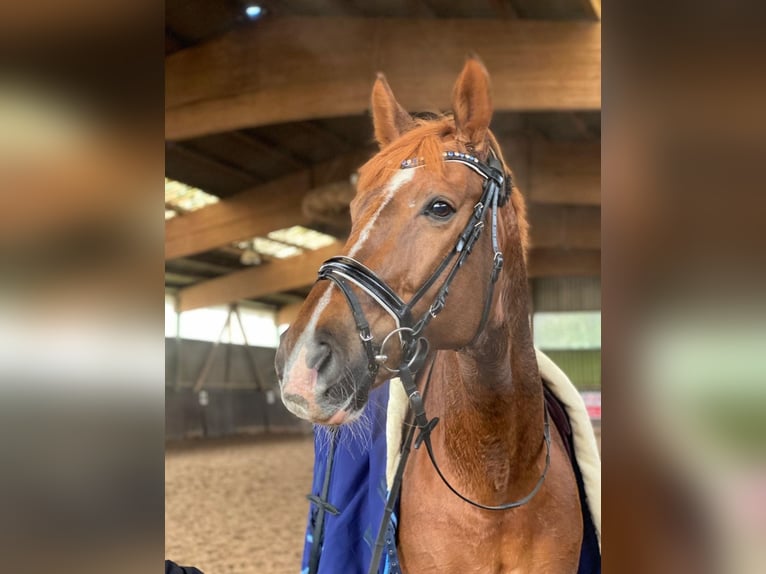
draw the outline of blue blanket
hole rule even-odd
[[[388,382],[372,392],[361,423],[357,423],[354,429],[340,427],[335,438],[334,460],[327,495],[324,501],[331,505],[330,510],[323,510],[315,501],[311,505],[306,533],[301,574],[309,574],[310,557],[315,544],[320,555],[316,574],[366,574],[386,500],[386,415],[389,391]],[[587,508],[583,502],[584,527],[585,531],[578,574],[601,574],[601,559],[595,532]],[[315,455],[312,494],[321,498],[329,458],[331,438],[328,429],[316,428],[314,437]],[[397,519],[395,512],[389,525],[386,537],[386,551],[378,569],[378,574],[399,574],[395,535]],[[579,469],[575,468],[582,500],[584,496]],[[324,532],[318,533],[316,526],[321,514]]]
[[[386,414],[388,399],[388,381],[383,386],[372,391],[361,422],[357,424],[357,432],[352,432],[343,427],[338,428],[334,465],[327,500],[339,510],[338,514],[325,513],[323,539],[318,574],[366,574],[379,525],[382,518],[387,494],[385,473],[386,457]],[[312,494],[321,495],[328,458],[330,436],[326,429],[315,428],[315,456]],[[321,508],[316,504],[311,504],[303,556],[302,573],[309,573],[309,557],[314,544],[315,526]],[[379,572],[383,574],[387,571],[382,566]]]

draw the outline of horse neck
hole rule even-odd
[[[442,355],[437,362],[436,383],[429,393],[441,422],[440,447],[464,485],[479,496],[497,503],[507,502],[507,496],[523,496],[539,473],[542,459],[543,413],[543,395],[529,323],[529,301],[525,265],[522,257],[506,258],[510,262],[499,280],[497,306],[484,332],[471,347]]]

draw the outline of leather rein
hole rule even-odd
[[[472,343],[485,328],[489,314],[495,285],[503,265],[503,256],[499,248],[497,236],[497,208],[506,204],[510,197],[511,182],[506,179],[502,164],[491,149],[488,161],[484,163],[473,155],[459,152],[443,152],[443,161],[461,163],[483,178],[482,196],[475,205],[470,219],[458,237],[453,248],[408,302],[404,302],[388,284],[367,267],[353,258],[345,256],[332,257],[322,264],[318,273],[318,280],[331,280],[343,293],[350,307],[368,362],[365,386],[370,386],[377,376],[380,367],[399,377],[408,397],[410,425],[402,447],[394,481],[388,496],[369,571],[373,574],[377,569],[383,549],[388,522],[394,509],[413,438],[416,450],[424,443],[433,467],[444,484],[460,499],[480,509],[498,511],[513,509],[528,503],[541,488],[550,466],[550,432],[547,409],[545,414],[543,439],[546,447],[545,467],[533,489],[521,499],[496,506],[486,505],[472,500],[455,489],[441,471],[433,452],[430,433],[439,421],[437,417],[430,419],[426,415],[424,401],[415,380],[428,355],[429,345],[423,333],[427,326],[444,308],[451,284],[478,240],[485,225],[485,217],[489,219],[493,253],[493,263],[480,323]],[[394,318],[396,326],[377,346],[352,284],[362,290]],[[388,344],[395,336],[400,340],[402,353],[400,365],[396,369],[387,365],[388,357],[385,351]],[[412,310],[441,279],[434,299],[425,313],[417,319]],[[422,163],[416,158],[401,162],[401,169],[419,167]],[[424,395],[428,387],[433,369],[434,354],[424,388]]]

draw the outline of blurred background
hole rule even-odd
[[[163,221],[158,200],[163,182],[163,12],[150,2],[117,0],[113,2],[32,0],[22,3],[0,2],[0,466],[0,570],[7,572],[149,572],[163,563],[163,437],[162,264]]]
[[[167,0],[165,8],[165,162],[166,556],[211,572],[298,572],[302,550],[313,457],[311,427],[289,414],[279,399],[273,361],[280,334],[290,323],[315,280],[320,263],[338,251],[350,229],[349,203],[354,194],[355,170],[376,151],[368,105],[375,73],[383,70],[399,101],[411,112],[448,110],[453,85],[468,53],[476,52],[491,73],[495,111],[492,126],[529,206],[532,231],[529,287],[533,302],[535,342],[562,367],[584,394],[600,438],[601,396],[601,189],[601,74],[600,3],[579,0],[443,2],[429,0],[349,2]]]
[[[583,392],[600,433],[601,377],[606,381],[608,438],[604,446],[605,572],[763,572],[766,531],[766,257],[764,166],[766,139],[763,12],[758,2],[626,3],[610,7],[604,28],[603,70],[599,10],[593,3],[569,1],[395,2],[198,2],[29,0],[0,4],[0,459],[0,563],[6,572],[150,572],[167,556],[212,572],[295,572],[302,537],[312,454],[308,431],[281,410],[271,365],[278,332],[289,323],[321,260],[345,232],[354,170],[372,151],[367,102],[375,71],[384,70],[402,104],[412,111],[447,108],[452,84],[468,50],[478,52],[492,73],[497,110],[493,126],[529,203],[534,231],[530,281],[536,342],[558,361]],[[161,220],[160,188],[166,190]]]

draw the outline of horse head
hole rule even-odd
[[[469,58],[453,87],[453,114],[411,116],[396,100],[384,76],[379,74],[372,91],[372,116],[380,151],[360,169],[356,195],[351,204],[352,229],[342,253],[381,281],[403,302],[417,301],[410,310],[412,317],[427,317],[451,267],[442,265],[450,253],[460,252],[460,235],[473,230],[477,203],[484,197],[486,177],[462,164],[472,161],[484,165],[493,157],[502,181],[511,178],[494,137],[489,130],[492,108],[488,73],[477,58]],[[371,289],[365,291],[358,282],[344,289],[337,281],[317,281],[292,325],[284,334],[275,360],[285,406],[297,416],[317,423],[334,425],[352,421],[362,412],[371,389],[391,375],[386,368],[372,369],[369,349],[375,344],[380,363],[398,365],[403,352],[396,335],[381,349],[381,344],[400,327],[399,320]],[[474,255],[462,259],[438,313],[433,313],[419,335],[426,339],[431,349],[460,349],[474,342],[487,310],[496,306],[489,286],[497,260],[490,232],[479,233],[466,249]],[[508,202],[497,208],[497,241],[507,257],[524,257],[526,234],[523,200],[515,189]],[[444,161],[448,154],[470,159],[460,162]],[[360,316],[369,328],[360,334]],[[480,227],[492,222],[482,215]],[[514,239],[512,252],[508,252],[509,238]],[[439,272],[440,276],[429,285],[429,279]]]

